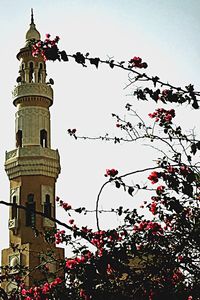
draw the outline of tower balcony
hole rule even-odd
[[[51,177],[57,179],[60,172],[60,158],[58,150],[48,149],[50,148],[44,148],[40,146],[36,146],[34,147],[30,147],[18,148],[8,152],[6,152],[5,165],[5,169],[9,178],[12,179],[20,176],[39,175]]]
[[[29,97],[33,97],[37,96],[46,98],[50,100],[51,106],[53,102],[53,90],[50,85],[49,85],[45,83],[21,83],[15,87],[12,93],[14,106],[15,105],[19,102],[20,102],[20,98]]]

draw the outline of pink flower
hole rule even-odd
[[[48,33],[44,36],[48,39],[50,38],[50,34]]]
[[[24,289],[23,290],[22,288],[21,293],[24,297],[27,293],[28,292]]]
[[[73,219],[70,219],[69,222],[71,225],[75,222],[74,221]]]
[[[50,289],[49,284],[47,281],[43,286],[42,291],[43,294],[47,294],[48,293]]]

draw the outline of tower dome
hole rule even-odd
[[[31,22],[30,27],[26,34],[26,44],[31,40],[40,40],[40,34],[36,28],[35,23],[34,25],[33,9],[31,9]]]

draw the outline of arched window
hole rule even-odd
[[[42,147],[47,147],[47,131],[45,129],[41,129],[43,130],[40,130],[40,143]]]
[[[30,62],[29,67],[29,81],[30,83],[33,82],[33,75],[34,71],[33,62]]]
[[[51,217],[51,208],[50,195],[48,194],[46,194],[45,198],[44,207],[44,211],[45,217]]]
[[[16,134],[16,147],[22,147],[22,130],[18,130]]]
[[[42,73],[43,65],[41,62],[39,66],[38,77],[38,82],[42,82]]]
[[[13,205],[12,206],[11,217],[12,219],[17,218],[17,208],[16,203],[17,205],[16,196],[13,196],[12,203]]]
[[[27,198],[26,209],[26,226],[34,227],[35,225],[35,209],[34,194],[29,194]]]

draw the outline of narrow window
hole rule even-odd
[[[45,217],[51,217],[51,208],[50,195],[48,194],[46,194],[44,205],[44,211]]]
[[[33,194],[29,194],[27,198],[26,209],[26,226],[34,227],[35,225],[35,207],[34,196]]]
[[[42,73],[43,65],[41,62],[39,66],[38,77],[38,82],[42,82]]]
[[[25,81],[25,77],[24,64],[22,64],[21,73],[21,82],[24,83]]]
[[[30,83],[33,82],[33,74],[34,70],[33,66],[33,62],[30,62],[29,67],[29,81]]]
[[[12,205],[13,203],[12,208],[11,217],[12,219],[17,218],[17,208],[16,203],[17,205],[16,196],[13,196],[13,198]]]
[[[47,131],[44,129],[43,128],[40,132],[40,143],[42,147],[47,147]]]
[[[22,147],[22,130],[18,130],[16,134],[16,147]]]

